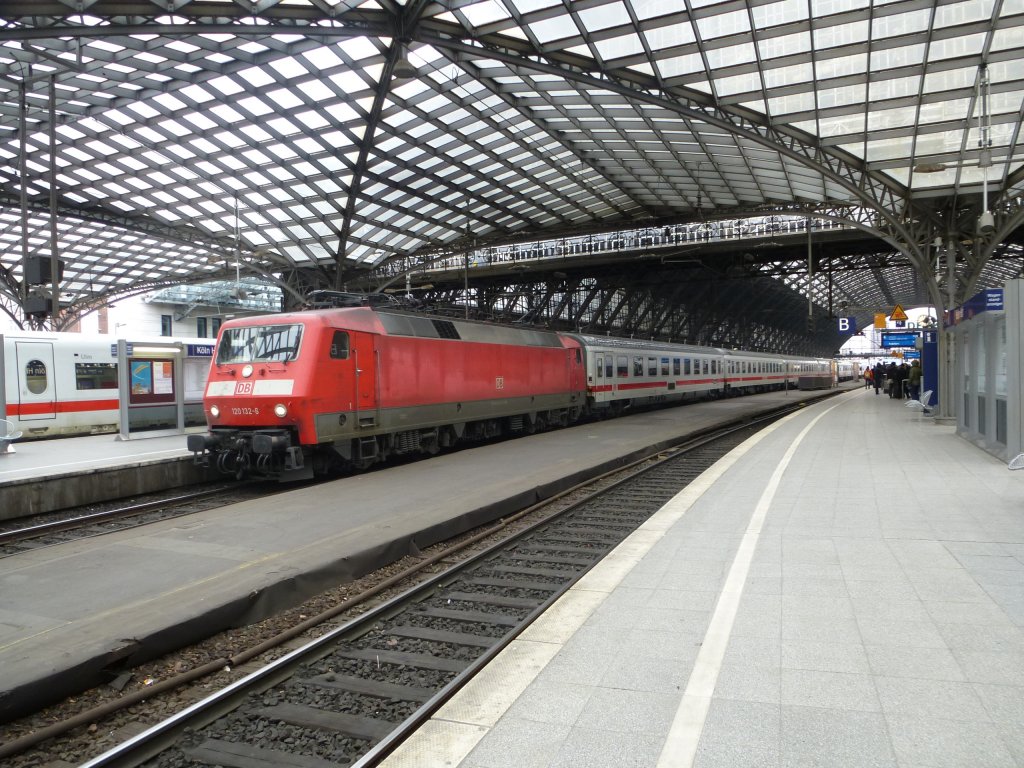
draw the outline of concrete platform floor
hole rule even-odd
[[[1024,765],[1024,475],[896,401],[860,389],[803,410],[745,442],[677,496],[566,595],[383,764],[389,768],[456,766],[463,768],[690,768],[812,768],[1008,768]]]

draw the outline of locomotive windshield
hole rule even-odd
[[[302,324],[256,326],[224,329],[218,346],[216,362],[222,364],[265,362],[287,362],[296,360],[302,333]]]

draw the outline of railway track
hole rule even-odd
[[[135,503],[124,504],[100,511],[90,510],[77,511],[67,509],[61,513],[40,516],[33,520],[18,521],[17,527],[0,530],[0,558],[93,536],[106,534],[202,511],[266,494],[265,483],[244,485],[223,483],[219,485],[173,496]]]
[[[272,765],[318,768],[330,765],[370,766],[376,764],[573,584],[686,485],[756,429],[750,425],[676,449],[671,455],[541,521],[515,536],[438,575],[294,651],[85,764],[84,768],[143,765],[162,768],[204,765],[243,768]]]

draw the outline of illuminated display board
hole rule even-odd
[[[888,332],[881,335],[881,344],[883,349],[898,348],[915,348],[918,337],[917,332]]]

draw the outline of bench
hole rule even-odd
[[[0,419],[0,455],[16,453],[12,443],[23,435],[22,431],[16,431],[12,422],[5,419]]]

